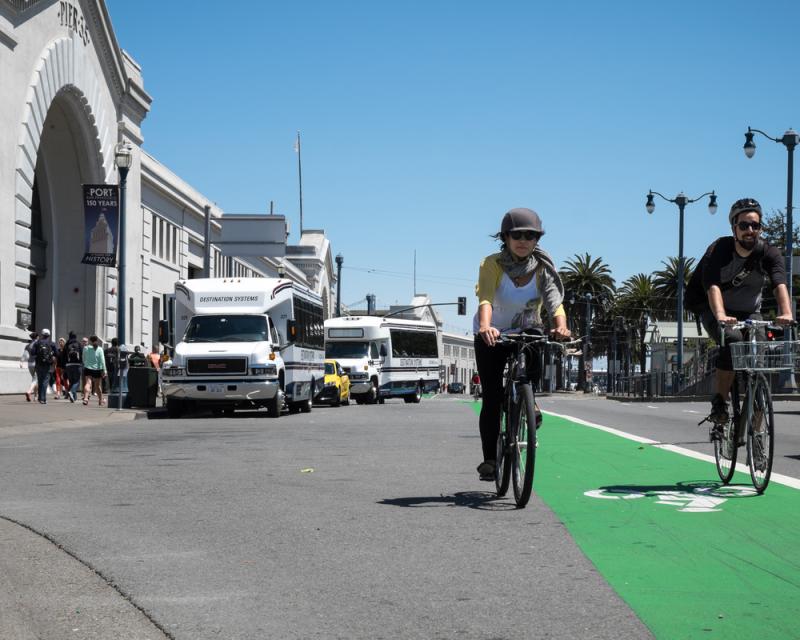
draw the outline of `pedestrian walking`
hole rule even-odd
[[[91,395],[97,393],[99,406],[104,406],[102,382],[107,376],[107,372],[105,358],[98,336],[94,335],[89,338],[89,346],[83,349],[82,356],[84,371],[85,385],[83,391],[83,404],[88,405]]]
[[[114,337],[111,341],[111,345],[105,352],[106,362],[110,384],[110,391],[115,392],[119,390],[118,384],[122,384],[122,390],[126,391],[126,384],[128,365],[128,353],[124,346],[120,348],[118,338]]]
[[[160,371],[161,357],[158,350],[158,346],[154,345],[149,355],[149,360],[152,367],[159,371]]]
[[[33,352],[33,347],[38,338],[38,333],[33,332],[29,336],[30,340],[24,348],[19,364],[20,369],[27,365],[31,377],[31,381],[28,389],[25,393],[26,401],[32,402],[32,396],[37,393],[37,382],[35,368],[35,356]]]
[[[37,380],[38,392],[38,402],[41,404],[46,404],[47,398],[47,391],[53,367],[58,353],[56,344],[50,338],[50,330],[46,328],[41,330],[39,339],[35,343],[33,348],[35,359],[35,368]]]
[[[89,338],[85,336],[81,338],[81,364],[82,362],[83,352],[89,345]],[[81,391],[85,387],[86,381],[85,375],[82,367],[81,374],[81,381],[80,385]]]
[[[70,401],[74,403],[77,398],[77,392],[81,381],[82,367],[82,347],[74,332],[70,332],[62,355],[63,363],[63,367],[66,373],[67,389],[67,395]]]
[[[54,366],[55,388],[56,392],[55,399],[66,399],[67,395],[67,388],[65,376],[64,366],[62,361],[66,344],[66,339],[62,337],[58,339],[57,345],[58,351]]]

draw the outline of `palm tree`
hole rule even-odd
[[[621,315],[631,320],[638,336],[638,354],[641,372],[644,373],[646,368],[646,346],[645,341],[648,319],[654,310],[660,303],[660,297],[656,290],[654,277],[649,274],[639,273],[627,279],[619,290],[617,303]]]
[[[595,297],[612,297],[615,290],[615,282],[611,274],[611,269],[600,257],[594,258],[588,253],[581,255],[576,254],[572,259],[566,261],[560,272],[561,277],[568,294],[572,293],[576,296],[590,293]]]
[[[660,300],[658,308],[662,310],[673,311],[676,309],[679,262],[676,257],[670,257],[665,261],[661,261],[664,268],[657,271],[653,274],[653,280],[656,292]],[[691,257],[684,259],[684,291],[688,284],[694,269],[695,259]]]
[[[613,300],[615,289],[615,282],[611,274],[611,268],[599,257],[594,259],[588,252],[582,255],[575,254],[572,259],[566,261],[560,272],[566,293],[565,298],[565,305],[570,327],[575,335],[583,335],[586,328],[582,326],[587,312],[587,305],[591,305],[595,314],[595,324],[604,316],[604,305],[608,304]],[[579,368],[579,380],[585,388],[585,374],[584,357],[582,352]],[[605,346],[601,338],[596,345],[600,350]],[[587,294],[591,294],[591,301],[587,300]]]

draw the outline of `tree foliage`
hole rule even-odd
[[[786,217],[784,212],[774,210],[769,214],[762,216],[762,238],[770,244],[779,248],[783,253],[786,243]],[[793,254],[796,255],[800,254],[800,247],[798,247],[798,236],[800,236],[800,226],[794,224],[793,237]]]
[[[653,286],[658,299],[654,306],[653,311],[675,311],[678,297],[679,263],[678,258],[673,256],[662,262],[663,268],[656,271],[653,275]],[[693,257],[684,258],[684,292],[694,270],[695,260]]]

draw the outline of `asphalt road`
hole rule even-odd
[[[105,637],[164,637],[135,618],[140,613],[174,639],[341,638],[615,638],[648,638],[648,631],[577,548],[558,519],[534,496],[526,509],[517,511],[510,499],[497,500],[474,471],[481,455],[476,415],[460,397],[440,396],[412,406],[394,400],[382,405],[316,409],[311,413],[269,419],[263,414],[239,414],[231,418],[200,417],[180,420],[148,420],[31,432],[15,430],[0,436],[0,518],[0,553],[10,565],[0,583],[0,602],[11,602],[25,614],[16,616],[21,638],[101,638],[70,609],[58,619],[47,613],[47,590],[36,590],[36,580],[46,580],[88,607],[99,602],[86,581],[95,577],[133,619]],[[544,399],[550,409],[576,414],[590,406],[591,419],[600,420],[599,406],[608,401]],[[105,611],[93,617],[96,629],[121,618]],[[23,569],[44,558],[42,576],[28,575]],[[23,595],[15,588],[14,576],[29,583]],[[30,632],[37,614],[51,617]],[[53,545],[9,519],[48,537]],[[674,421],[660,414],[653,424]]]

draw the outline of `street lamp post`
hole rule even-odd
[[[758,133],[777,143],[781,143],[786,147],[788,159],[787,166],[787,184],[785,246],[785,257],[788,294],[793,315],[794,314],[793,283],[793,176],[793,158],[794,150],[800,142],[800,135],[791,128],[786,131],[781,138],[774,138],[760,130],[749,127],[745,134],[746,140],[743,148],[746,156],[751,159],[755,154],[756,146],[753,140],[754,134]],[[784,381],[787,386],[794,389],[796,385],[793,372],[789,372],[788,376]],[[784,338],[787,342],[791,340],[791,332],[787,331]]]
[[[682,384],[683,372],[683,302],[685,282],[684,237],[684,213],[686,205],[693,203],[709,195],[708,211],[712,216],[717,210],[717,197],[714,191],[705,193],[695,198],[688,198],[682,191],[673,199],[668,198],[657,192],[650,190],[647,196],[646,209],[649,215],[655,210],[654,196],[657,195],[664,200],[678,205],[679,211],[679,246],[677,284],[678,297],[677,302],[677,359],[678,385]]]
[[[120,142],[115,149],[115,161],[119,174],[119,187],[120,191],[118,231],[119,250],[117,300],[117,330],[118,348],[121,349],[126,342],[125,338],[126,334],[125,310],[126,302],[126,275],[125,271],[126,263],[126,218],[125,214],[126,202],[126,183],[128,172],[132,163],[132,154],[130,145],[124,142]],[[123,402],[122,382],[118,363],[116,375],[118,387],[118,399],[117,410],[121,410]]]
[[[337,287],[336,310],[336,318],[341,317],[341,272],[343,261],[343,256],[340,254],[336,254],[335,260],[337,267]]]
[[[777,143],[781,143],[786,147],[788,156],[787,177],[787,193],[785,243],[787,284],[789,299],[793,302],[792,270],[793,238],[793,155],[795,147],[800,143],[800,136],[792,129],[787,130],[781,138],[774,138],[760,130],[748,127],[748,131],[745,135],[746,139],[744,146],[744,152],[748,158],[752,158],[755,153],[756,146],[753,141],[754,134],[758,133]]]
[[[584,393],[588,393],[590,390],[588,371],[593,369],[590,361],[591,355],[591,340],[590,336],[591,322],[591,305],[592,295],[589,291],[584,294],[585,300],[585,332],[586,338],[582,346],[583,347],[584,387]]]

